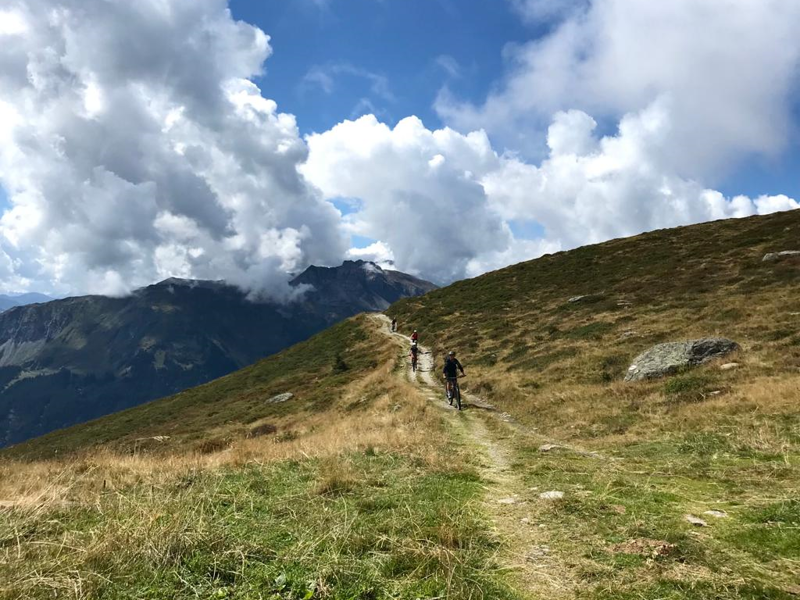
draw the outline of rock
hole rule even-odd
[[[555,444],[547,443],[549,444],[544,444],[539,447],[538,450],[540,452],[547,452],[558,449],[562,448],[562,446]]]
[[[570,303],[574,303],[578,302],[587,297],[586,295],[577,295],[579,296],[574,296],[568,299],[569,304]]]
[[[287,401],[293,397],[293,393],[285,393],[279,394],[274,396],[267,400],[267,403],[281,403]]]
[[[502,504],[510,505],[515,504],[519,501],[516,498],[512,497],[506,497],[508,498],[504,498],[497,500],[497,503]]]
[[[716,518],[724,518],[728,517],[728,515],[725,511],[717,510],[708,510],[703,513],[703,514],[712,516]]]
[[[520,520],[520,523],[525,524],[530,524],[530,519],[526,517]]]
[[[690,514],[684,516],[685,520],[691,524],[698,527],[706,527],[708,526],[706,522],[698,517]]]
[[[563,499],[565,493],[561,491],[548,491],[539,494],[539,498],[543,500],[547,500],[551,501]]]
[[[526,555],[526,560],[535,562],[539,558],[543,557],[549,554],[550,550],[549,546],[545,545],[537,545],[532,547]]]
[[[741,364],[734,362],[730,362],[732,363],[726,363],[720,366],[720,370],[725,370],[723,371],[732,370],[738,368]]]
[[[775,262],[781,260],[785,258],[794,257],[800,258],[800,251],[792,250],[788,251],[783,251],[765,254],[761,262]]]
[[[658,378],[674,374],[682,368],[695,366],[725,355],[739,349],[739,344],[727,338],[703,338],[680,342],[669,342],[656,345],[635,358],[625,377],[625,381],[637,381]]]

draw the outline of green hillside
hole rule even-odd
[[[278,421],[286,417],[326,411],[337,405],[338,396],[347,384],[373,370],[391,354],[365,326],[365,317],[359,317],[336,325],[310,339],[234,373],[173,396],[42,436],[2,451],[1,456],[31,458],[51,457],[99,446],[109,449],[132,452],[143,450],[165,452],[198,449],[218,450],[227,446],[230,441],[247,436],[252,429],[264,420]],[[271,397],[288,392],[295,396],[287,402],[269,403]]]
[[[377,331],[374,319],[363,315],[344,322],[280,354],[198,388],[6,449],[0,456],[0,598],[137,598],[159,599],[208,598],[274,599],[459,597],[518,598],[503,579],[493,556],[497,546],[479,500],[485,486],[462,452],[444,433],[442,417],[412,385],[398,377],[398,347]],[[294,397],[275,404],[266,401],[288,390]]]
[[[800,592],[800,258],[763,261],[765,253],[800,249],[800,211],[654,232],[539,258],[395,304],[388,310],[405,334],[416,327],[440,370],[444,351],[455,348],[466,369],[464,412],[448,409],[424,353],[421,373],[407,372],[407,343],[376,315],[361,315],[246,369],[184,393],[35,440],[0,452],[0,598],[294,598],[383,599],[395,598],[790,599]],[[622,380],[634,357],[658,342],[725,336],[741,344],[739,352],[663,379],[634,383]],[[286,391],[294,395],[287,402],[268,402]]]
[[[800,211],[654,232],[548,256],[455,284],[417,299],[399,301],[388,311],[406,331],[415,327],[441,358],[445,350],[456,349],[468,375],[464,385],[514,418],[526,435],[515,434],[516,465],[528,486],[564,491],[568,500],[555,515],[548,515],[548,544],[566,574],[562,583],[587,598],[787,598],[799,592],[800,498],[800,256],[764,262],[765,253],[800,249]],[[722,335],[740,343],[741,352],[666,379],[630,384],[622,380],[634,357],[655,343]],[[596,453],[601,459],[565,450],[538,451],[543,440]],[[701,516],[707,526],[691,526],[685,515]],[[711,509],[725,512],[720,518],[704,514]],[[719,369],[727,361],[738,366]]]

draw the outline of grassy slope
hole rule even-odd
[[[362,317],[348,320],[282,352],[229,375],[173,396],[42,436],[0,452],[0,457],[43,458],[98,446],[120,450],[184,450],[188,447],[212,450],[223,446],[227,441],[246,436],[250,429],[264,421],[278,422],[303,413],[324,411],[337,404],[337,395],[330,390],[340,390],[378,365],[380,359],[386,360],[387,356],[381,340],[373,339]],[[296,395],[289,402],[270,404],[265,401],[286,391]],[[170,436],[164,443],[152,438]]]
[[[396,375],[398,353],[364,316],[352,319],[274,357],[202,387],[81,426],[48,435],[5,452],[0,463],[0,598],[149,598],[153,599],[208,598],[304,598],[371,599],[433,597],[513,599],[493,560],[497,545],[479,501],[484,484],[443,435],[441,414],[429,410],[424,397]],[[297,396],[284,404],[264,404],[264,400],[289,389]],[[249,438],[246,433],[266,423],[277,426],[277,433]],[[59,457],[36,461],[53,447],[60,448]],[[169,434],[165,442],[146,439]]]
[[[400,301],[389,310],[403,329],[417,328],[438,354],[455,347],[468,372],[468,386],[508,412],[535,434],[601,452],[610,459],[599,460],[567,452],[539,453],[537,437],[516,440],[518,465],[533,488],[565,490],[567,501],[533,516],[550,526],[552,548],[564,567],[566,584],[590,598],[785,598],[800,579],[800,403],[800,260],[762,263],[765,252],[800,249],[800,210],[795,212],[660,231],[545,257],[453,285],[420,298]],[[711,364],[664,381],[626,385],[621,379],[634,356],[656,342],[715,335],[727,336],[740,342],[744,350],[732,358],[742,366],[726,372]],[[637,549],[631,539],[671,543],[663,555]],[[710,527],[695,528],[684,520],[686,514],[701,515]],[[701,514],[710,509],[724,510],[730,516],[720,519]],[[567,301],[577,295],[587,296],[577,303]]]
[[[800,212],[652,233],[524,263],[391,307],[403,330],[415,325],[437,352],[456,346],[468,371],[467,385],[512,414],[532,435],[513,434],[494,421],[496,438],[506,438],[528,491],[529,524],[548,545],[530,558],[552,584],[543,597],[642,598],[787,598],[798,573],[800,342],[800,264],[760,262],[765,251],[800,249]],[[0,464],[0,598],[42,597],[91,598],[389,598],[513,598],[493,560],[498,548],[480,500],[485,484],[469,466],[473,459],[449,441],[441,419],[414,387],[395,377],[397,354],[364,316],[347,322],[258,365],[183,394],[47,436],[4,452]],[[631,357],[654,342],[713,334],[728,335],[743,344],[739,369],[723,372],[713,364],[665,381],[631,385],[620,382]],[[599,451],[601,459],[570,452],[538,452],[543,437]],[[566,491],[564,502],[539,503],[539,490]],[[248,439],[248,432],[266,423],[278,427],[275,434]],[[710,527],[696,529],[683,520],[686,513],[704,516]],[[297,395],[286,404],[265,404],[265,400],[287,390]],[[717,520],[701,513],[710,508],[726,510],[729,517]]]

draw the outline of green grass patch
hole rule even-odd
[[[61,597],[177,599],[202,598],[259,599],[264,598],[300,599],[479,598],[517,598],[503,583],[492,557],[497,547],[476,501],[484,489],[474,473],[457,469],[442,471],[422,470],[406,457],[371,453],[324,460],[293,461],[206,474],[161,490],[132,488],[104,497],[96,506],[68,509],[58,513],[31,514],[28,519],[31,540],[19,539],[19,516],[7,512],[0,514],[0,544],[14,543],[14,557],[0,563],[1,598],[52,598],[54,586],[62,586]],[[62,542],[84,550],[61,557]],[[31,573],[39,573],[40,582],[33,587],[29,581]]]

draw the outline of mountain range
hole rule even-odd
[[[31,304],[48,302],[54,299],[44,294],[32,292],[33,293],[11,294],[0,294],[0,312],[4,311],[17,306],[22,306]]]
[[[333,268],[311,266],[292,280],[292,286],[311,286],[299,300],[285,304],[251,301],[244,291],[223,282],[188,280],[173,278],[142,288],[125,297],[85,296],[11,308],[0,315],[0,447],[140,404],[218,378],[305,339],[339,321],[360,312],[382,310],[401,297],[420,295],[436,288],[431,283],[363,261],[350,261]]]

